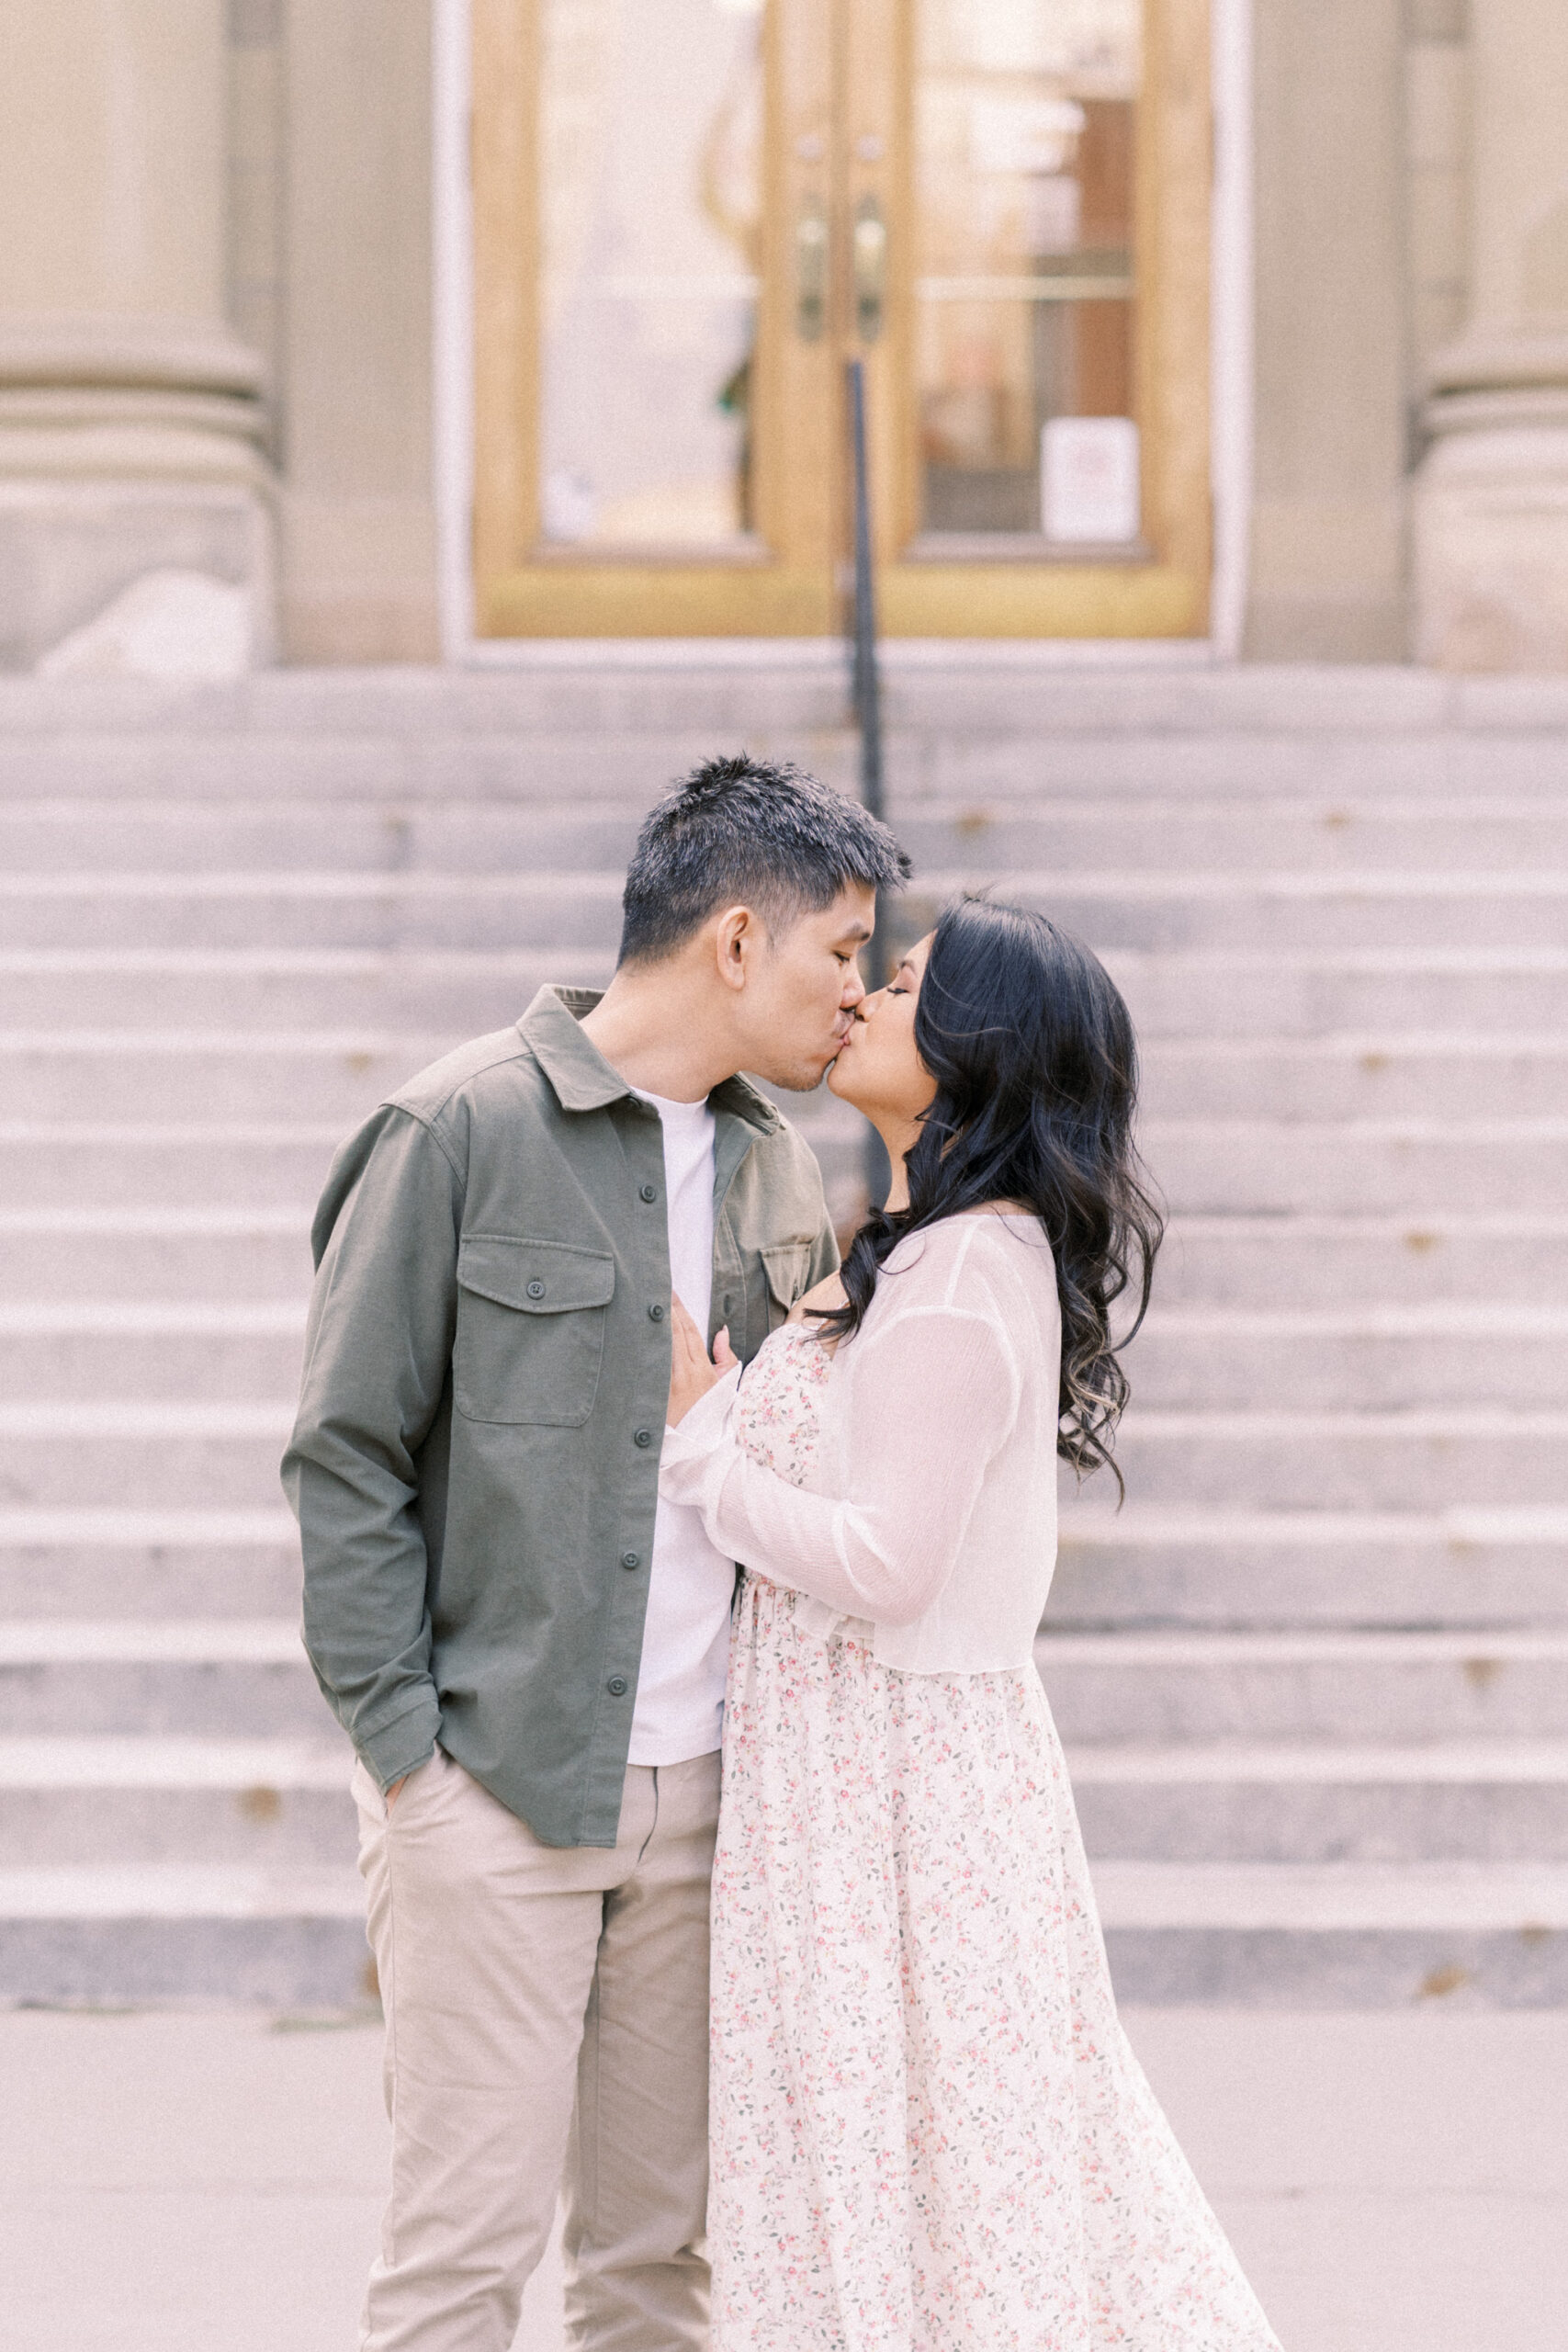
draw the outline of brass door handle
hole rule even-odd
[[[877,198],[868,194],[861,199],[855,213],[852,234],[852,276],[857,334],[863,344],[876,342],[883,328],[888,239],[886,227]]]
[[[795,316],[797,335],[809,344],[822,339],[827,324],[829,256],[829,231],[826,207],[818,197],[808,196],[802,199],[795,230]]]

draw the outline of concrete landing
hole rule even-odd
[[[78,2014],[0,2013],[0,2066],[9,2126],[0,2144],[0,2249],[7,2352],[351,2352],[364,2278],[375,2247],[387,2158],[376,2023],[231,2013]],[[1568,2298],[1568,2135],[1560,2092],[1568,2066],[1568,2015],[1466,2012],[1462,1991],[1408,2017],[1133,2009],[1125,2017],[1136,2049],[1288,2352],[1561,2352]],[[514,2352],[561,2352],[558,2275],[551,2265],[532,2287]]]

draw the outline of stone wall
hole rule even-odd
[[[439,654],[432,445],[431,0],[57,0],[17,17],[0,106],[0,665],[74,673],[176,662],[222,671],[275,658],[312,664],[435,660]],[[1560,0],[1255,0],[1256,459],[1246,653],[1256,660],[1423,661],[1454,668],[1568,668],[1568,14]]]

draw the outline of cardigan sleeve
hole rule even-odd
[[[1019,1408],[1020,1379],[1005,1333],[994,1318],[953,1306],[911,1307],[895,1318],[844,1343],[843,1386],[834,1381],[823,1409],[843,1411],[844,1498],[801,1490],[741,1450],[733,1433],[733,1414],[714,1391],[666,1436],[660,1484],[666,1499],[695,1505],[716,1548],[773,1582],[806,1593],[843,1612],[890,1625],[910,1624],[933,1604],[951,1576],[989,1462],[1011,1430]]]

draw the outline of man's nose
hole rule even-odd
[[[842,1009],[853,1009],[863,1001],[867,993],[865,982],[857,959],[852,959],[846,969],[846,980],[841,1001]]]

